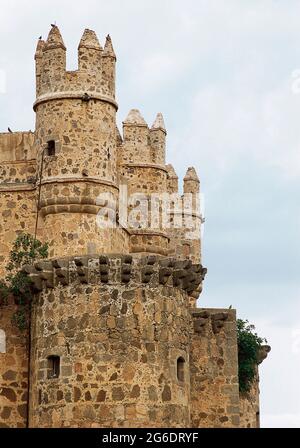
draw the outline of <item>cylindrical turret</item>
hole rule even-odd
[[[153,124],[150,131],[150,142],[153,152],[153,159],[155,163],[165,165],[166,136],[167,134],[163,117],[162,113],[158,113],[154,123]]]
[[[194,194],[195,193],[199,193],[200,189],[200,182],[198,176],[194,167],[189,167],[184,178],[184,193],[190,193]]]
[[[161,217],[161,207],[162,201],[161,196],[167,192],[167,170],[163,159],[162,150],[159,142],[154,138],[156,132],[161,133],[161,129],[156,129],[150,132],[147,123],[137,109],[132,109],[123,123],[123,132],[124,138],[122,146],[119,149],[119,158],[118,162],[120,175],[126,179],[128,188],[128,196],[133,199],[133,208],[136,208],[137,202],[143,209],[143,214],[142,222],[137,222],[138,225],[130,228],[131,236],[131,251],[135,253],[141,253],[146,252],[167,255],[168,253],[169,238],[166,229],[163,228]],[[155,140],[156,147],[152,147],[150,135],[153,131],[153,141]],[[156,195],[157,199],[153,197]]]
[[[173,166],[171,164],[167,164],[166,167],[168,171],[167,182],[167,189],[168,193],[178,193],[178,177],[175,171]]]
[[[101,71],[107,62],[103,62],[101,48],[95,33],[90,30],[85,30],[78,49],[79,69],[74,72],[65,72],[65,47],[58,29],[55,25],[51,30],[43,50],[42,65],[39,57],[38,62],[42,69],[42,87],[34,105],[36,113],[36,142],[38,153],[38,164],[41,175],[41,191],[40,204],[43,233],[39,236],[50,243],[50,256],[69,254],[95,253],[100,251],[109,252],[122,252],[128,248],[128,235],[122,230],[98,228],[96,217],[100,207],[107,205],[107,200],[112,204],[117,204],[118,195],[116,159],[116,113],[117,107],[112,92],[108,91]]]
[[[101,78],[101,57],[102,49],[96,34],[93,30],[85,29],[78,48],[78,65],[79,71],[87,71],[92,78],[92,76],[96,77]]]

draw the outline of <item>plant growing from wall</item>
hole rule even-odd
[[[266,339],[259,337],[255,331],[255,326],[250,324],[248,320],[237,319],[238,357],[239,381],[239,389],[241,393],[245,393],[249,392],[256,376],[256,371],[259,351],[263,344],[267,342]]]
[[[20,234],[14,242],[11,250],[8,264],[6,266],[7,275],[4,279],[0,281],[0,306],[8,303],[8,298],[13,297],[17,306],[17,309],[12,318],[13,323],[17,326],[20,331],[24,331],[28,325],[28,312],[33,296],[31,288],[31,282],[29,278],[22,270],[25,265],[32,264],[39,259],[43,259],[48,257],[48,244],[44,244],[29,234]]]

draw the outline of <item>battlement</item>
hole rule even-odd
[[[128,114],[126,118],[123,122],[123,139],[120,145],[120,149],[119,162],[121,165],[141,163],[146,164],[153,164],[165,166],[166,137],[167,133],[162,114],[158,113],[156,118],[151,128],[148,125],[138,109],[132,109]]]
[[[42,261],[24,267],[23,272],[27,274],[32,284],[32,288],[34,292],[40,292],[46,289],[54,288],[59,285],[82,284],[103,284],[107,285],[120,284],[129,284],[132,286],[143,285],[143,287],[154,287],[161,285],[168,287],[182,289],[192,296],[204,279],[207,270],[200,264],[193,264],[190,260],[180,261],[174,258],[169,258],[157,256],[149,256],[143,257],[136,255],[110,255],[97,256],[67,257],[46,261]]]
[[[78,51],[78,69],[74,71],[66,71],[66,47],[60,32],[57,26],[53,25],[46,41],[39,39],[35,55],[36,69],[37,99],[34,105],[35,111],[39,104],[51,100],[77,98],[82,98],[86,101],[96,100],[106,101],[112,104],[117,108],[115,100],[115,68],[116,58],[112,43],[110,36],[106,36],[106,41],[103,50],[94,31],[87,29],[84,32],[79,44]]]
[[[28,132],[14,132],[0,133],[0,162],[10,162],[27,161],[36,159],[36,154],[34,144],[34,133],[30,131]]]
[[[28,132],[0,133],[0,190],[6,189],[23,187],[27,184],[28,188],[33,188],[34,186],[36,175],[36,151],[34,143],[34,134],[30,131]]]

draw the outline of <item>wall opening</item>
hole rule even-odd
[[[4,330],[2,329],[0,329],[0,353],[6,353],[6,334]]]
[[[47,150],[46,152],[47,156],[55,156],[56,150],[56,145],[54,140],[49,140],[47,143]]]
[[[48,377],[49,379],[58,378],[60,374],[60,357],[58,356],[50,356],[47,358],[48,362]]]
[[[184,382],[185,378],[185,361],[183,357],[179,357],[177,360],[177,377],[178,381],[183,382]]]
[[[260,411],[256,412],[256,428],[260,428],[260,412],[258,412]]]

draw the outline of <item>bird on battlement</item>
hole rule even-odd
[[[8,132],[11,133],[12,133],[12,129],[11,131],[10,127],[8,127]]]

